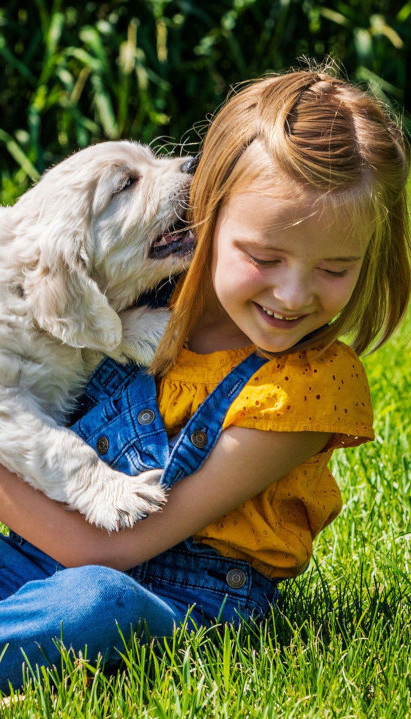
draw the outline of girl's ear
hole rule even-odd
[[[110,306],[106,298],[100,291],[97,285],[88,275],[80,260],[76,260],[73,266],[69,267],[63,262],[57,263],[51,268],[39,262],[35,269],[26,271],[24,286],[24,293],[36,325],[54,337],[73,347],[86,348],[108,352],[117,347],[121,343],[122,331],[120,318]]]

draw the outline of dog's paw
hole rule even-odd
[[[160,485],[162,470],[151,470],[136,476],[129,476],[110,469],[111,474],[83,507],[75,507],[85,514],[88,521],[98,527],[111,531],[117,531],[121,529],[132,527],[137,521],[160,509],[166,500],[165,491]]]
[[[143,366],[149,366],[153,359],[159,343],[167,327],[170,317],[170,311],[162,308],[158,309],[152,309],[145,307],[140,307],[127,310],[121,313],[121,320],[123,332],[122,340],[114,358],[121,362],[125,358]]]

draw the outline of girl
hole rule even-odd
[[[354,350],[362,352],[378,337],[380,344],[392,334],[406,308],[410,284],[405,186],[408,170],[408,151],[399,129],[370,96],[324,72],[296,71],[280,77],[268,77],[248,85],[232,96],[210,125],[192,190],[192,219],[199,240],[192,266],[173,294],[173,319],[157,354],[151,375],[107,360],[99,368],[85,392],[89,411],[72,427],[116,468],[131,473],[146,467],[164,467],[163,482],[170,487],[166,506],[133,528],[109,536],[4,471],[0,475],[0,519],[15,531],[2,540],[0,591],[0,646],[9,645],[0,664],[0,688],[22,683],[22,649],[32,665],[58,662],[57,637],[78,652],[86,646],[90,660],[102,653],[109,665],[117,661],[122,638],[143,619],[151,635],[168,635],[193,604],[192,619],[198,624],[220,619],[230,621],[265,614],[277,596],[277,581],[298,575],[310,562],[313,538],[341,511],[340,493],[327,467],[333,449],[372,440],[372,414],[366,376]],[[349,332],[354,349],[336,339]]]

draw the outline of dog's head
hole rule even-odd
[[[117,313],[135,302],[139,295],[157,285],[161,280],[187,268],[193,249],[193,236],[183,221],[192,175],[191,158],[171,158],[157,157],[146,147],[135,143],[123,141],[102,143],[82,150],[48,171],[36,186],[20,198],[12,210],[15,215],[15,257],[23,275],[22,287],[24,298],[37,325],[66,344],[105,351],[112,351],[121,342],[121,324]]]

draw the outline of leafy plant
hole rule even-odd
[[[74,150],[104,139],[137,138],[147,143],[160,136],[160,146],[180,141],[192,152],[207,124],[207,118],[223,100],[230,85],[269,71],[279,71],[296,64],[296,58],[304,56],[319,60],[329,54],[340,62],[351,79],[369,86],[382,98],[411,111],[406,71],[411,37],[411,1],[399,3],[382,0],[349,0],[327,4],[313,0],[212,0],[203,3],[192,0],[116,0],[104,3],[55,0],[22,4],[16,0],[10,0],[0,11],[0,56],[4,64],[0,83],[0,145],[3,149],[0,165],[3,203],[11,201],[49,166]]]

